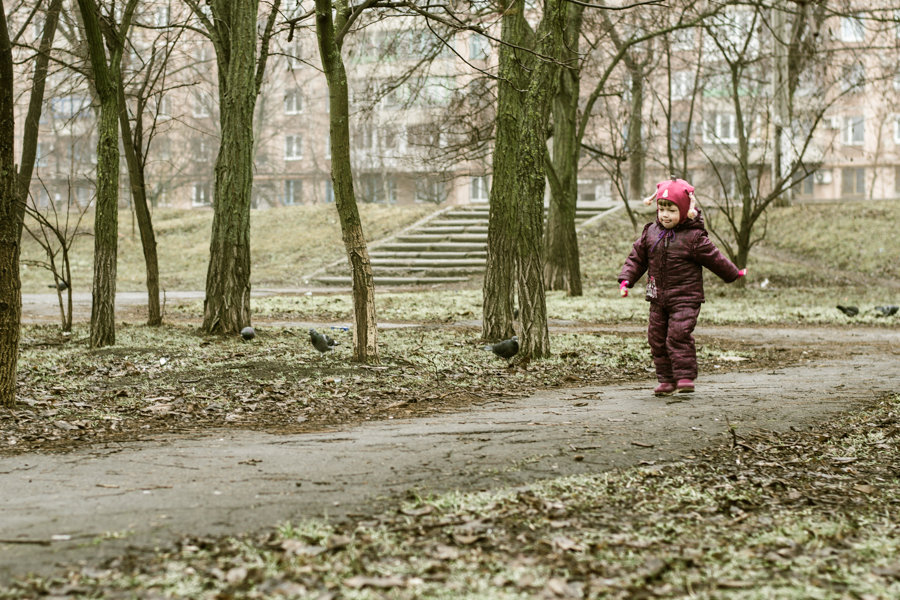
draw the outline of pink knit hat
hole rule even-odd
[[[664,199],[673,203],[678,207],[681,221],[693,218],[697,216],[696,201],[694,195],[694,188],[686,180],[674,178],[669,180],[665,180],[658,183],[656,193],[645,199],[644,202],[647,206],[655,199],[657,200]]]

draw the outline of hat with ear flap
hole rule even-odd
[[[694,196],[694,188],[686,181],[682,179],[673,178],[658,183],[656,192],[644,200],[645,205],[650,205],[654,199],[658,201],[662,198],[673,203],[678,207],[681,221],[694,218],[698,213],[696,206],[696,200]]]

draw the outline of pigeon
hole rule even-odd
[[[46,287],[57,289],[60,291],[64,291],[68,288],[68,284],[63,280],[58,280],[60,281],[56,284],[51,284]]]
[[[858,307],[854,306],[837,305],[837,309],[849,317],[853,317],[858,315],[859,311]]]
[[[897,305],[888,305],[884,306],[876,306],[875,309],[880,315],[886,317],[895,315],[900,309]]]
[[[513,335],[510,339],[502,341],[492,345],[486,345],[484,349],[492,352],[496,355],[508,361],[519,352],[519,348],[518,337]]]
[[[338,345],[339,343],[328,336],[321,334],[311,327],[309,330],[310,340],[313,346],[318,352],[323,353],[328,352],[333,350],[334,346]]]
[[[248,326],[243,328],[240,332],[241,337],[246,341],[254,339],[256,334],[254,327]]]

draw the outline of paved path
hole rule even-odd
[[[897,329],[815,330],[745,329],[732,329],[732,334],[764,341],[765,336],[797,344],[853,343],[853,351],[831,359],[767,372],[710,374],[698,380],[698,392],[687,397],[655,398],[648,393],[650,381],[634,384],[559,390],[506,402],[494,402],[464,413],[373,423],[343,431],[298,435],[274,435],[237,431],[215,431],[204,437],[178,437],[98,446],[63,455],[24,455],[0,459],[0,579],[30,571],[49,572],[55,563],[113,555],[125,545],[148,547],[170,543],[184,534],[221,534],[260,530],[289,519],[366,512],[412,488],[424,494],[455,489],[471,490],[518,484],[569,473],[592,473],[641,463],[677,459],[723,435],[730,422],[740,430],[812,425],[859,402],[896,390],[900,375]]]

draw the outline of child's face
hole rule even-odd
[[[660,199],[658,202],[658,218],[662,225],[667,229],[673,229],[680,221],[680,213],[677,205],[670,201]]]

